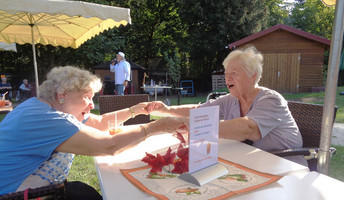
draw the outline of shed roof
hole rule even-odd
[[[228,45],[228,46],[231,50],[232,48],[249,42],[255,39],[259,38],[268,34],[275,31],[282,30],[287,31],[293,34],[298,35],[305,38],[324,44],[330,46],[331,42],[331,41],[323,37],[312,34],[308,32],[303,31],[299,29],[294,28],[283,24],[279,24],[259,32],[250,36],[244,38]]]

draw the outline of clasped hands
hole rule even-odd
[[[153,112],[164,113],[168,113],[169,107],[162,102],[160,101],[154,101],[152,102],[143,102],[136,105],[132,107],[135,113],[140,114],[145,114],[147,115],[152,113]],[[171,123],[175,123],[177,128],[174,128],[174,130],[167,130],[167,132],[177,132],[183,134],[185,134],[189,132],[189,117],[171,117],[171,115],[167,116],[169,117],[163,117],[158,120],[161,121],[161,127],[166,127],[167,129],[167,125],[168,123],[170,128]],[[163,124],[166,123],[166,126]]]

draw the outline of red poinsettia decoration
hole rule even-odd
[[[178,149],[177,154],[177,155],[179,158],[174,163],[174,169],[170,172],[175,173],[180,173],[180,174],[184,172],[188,172],[188,164],[189,156],[188,151],[189,153],[189,148],[185,147],[184,148],[182,144],[181,143]]]
[[[180,173],[188,172],[188,160],[189,156],[188,155],[189,150],[186,146],[186,141],[181,133],[176,131],[176,135],[178,139],[179,139],[181,143],[178,148],[177,153],[172,153],[172,152],[171,148],[169,148],[164,156],[161,156],[158,152],[157,156],[155,156],[146,152],[146,155],[141,161],[146,163],[153,168],[149,171],[152,173],[157,173],[162,171],[163,167],[172,164],[174,165],[174,169],[170,172],[175,173]],[[178,156],[177,160],[176,156]]]
[[[159,154],[156,155],[158,156],[155,156],[146,152],[146,156],[140,161],[142,161],[149,164],[148,165],[152,167],[153,168],[149,171],[152,173],[162,172],[162,167],[166,165],[173,164],[173,162],[176,156],[176,153],[170,153],[172,152],[171,148],[169,148],[164,156],[162,156]]]

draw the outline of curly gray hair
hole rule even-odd
[[[43,99],[49,102],[53,102],[56,98],[56,94],[61,94],[65,92],[88,91],[95,93],[100,91],[102,87],[102,83],[99,77],[86,70],[75,67],[69,66],[63,67],[54,67],[47,75],[47,79],[40,85],[39,90],[39,95],[38,97]]]

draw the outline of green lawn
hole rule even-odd
[[[68,179],[70,181],[76,180],[81,181],[87,183],[95,188],[100,192],[99,184],[95,168],[92,157],[84,156],[75,156],[73,164]],[[339,180],[344,181],[344,146],[334,146],[337,150],[337,154],[332,157],[330,163],[330,176]],[[283,95],[287,100],[291,100],[300,101],[311,103],[323,103],[324,92],[319,92],[317,93],[309,93],[291,94],[287,94]],[[338,94],[344,91],[344,87],[338,87],[336,100],[336,104],[338,108],[336,119],[336,122],[340,123],[344,123],[344,96]],[[180,97],[180,104],[185,104],[194,103],[205,102],[207,94],[197,94],[197,97]],[[169,99],[172,105],[177,105],[177,96],[168,96]],[[162,96],[159,96],[159,100],[166,101],[166,97]],[[92,113],[99,114],[99,110],[94,110]],[[0,115],[0,122],[4,117],[6,115]],[[152,116],[152,120],[156,117]]]

